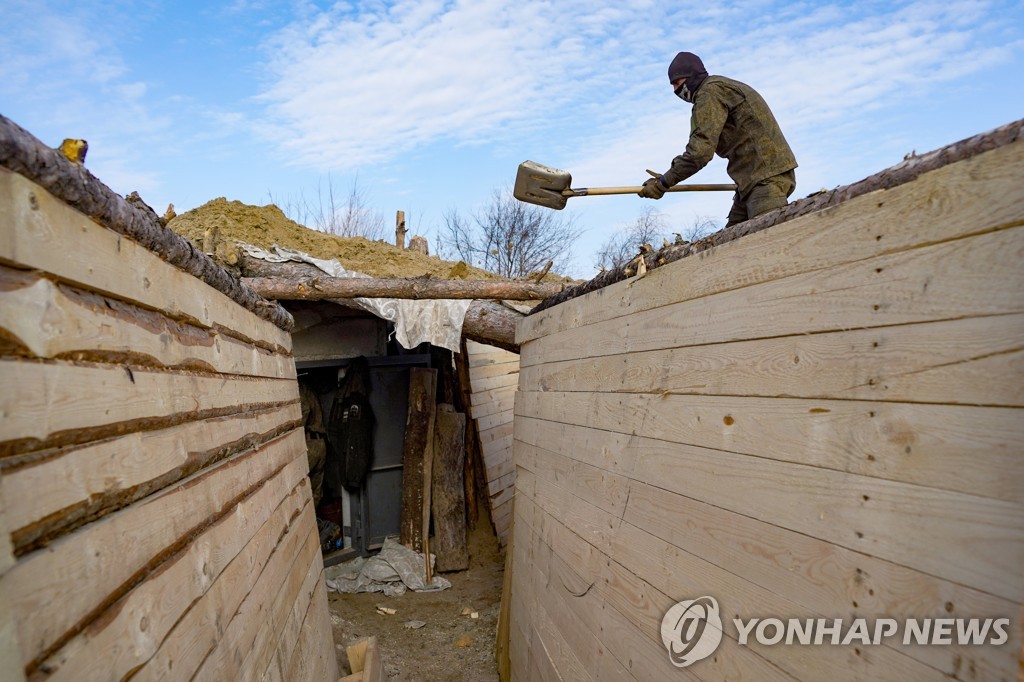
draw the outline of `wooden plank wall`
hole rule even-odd
[[[500,544],[504,546],[507,542],[512,509],[511,500],[514,491],[515,471],[512,460],[514,402],[519,374],[519,356],[515,353],[472,341],[466,342],[472,392],[471,401],[472,416],[477,425],[482,451],[492,518]]]
[[[337,680],[338,675],[322,573],[323,569],[312,503],[289,334],[248,311],[212,287],[174,267],[132,241],[92,221],[18,174],[0,169],[0,516],[0,628],[3,638],[0,678],[33,680],[214,679]]]
[[[527,317],[520,326],[520,390],[515,403],[516,514],[512,547],[510,655],[514,679],[881,680],[1015,680],[1019,677],[1024,570],[1024,141],[1017,141],[924,174],[913,182],[870,193],[725,244]],[[1010,618],[1009,641],[1003,645],[902,646],[898,641],[872,646],[739,646],[732,618],[791,618]],[[660,637],[660,621],[672,603],[707,595],[718,599],[727,628],[716,654],[685,669],[672,667]]]

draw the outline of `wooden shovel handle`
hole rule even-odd
[[[643,189],[639,186],[622,186],[620,187],[580,188],[563,190],[561,195],[569,197],[629,194],[637,194]],[[737,187],[733,184],[689,184],[685,185],[676,185],[668,189],[667,192],[699,191],[735,191]]]

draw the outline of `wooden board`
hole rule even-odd
[[[87,442],[97,438],[113,436],[146,428],[159,428],[197,419],[298,400],[297,383],[288,379],[256,379],[228,376],[163,372],[114,366],[80,365],[66,362],[32,363],[3,359],[0,363],[0,383],[24,389],[0,392],[0,412],[7,415],[0,426],[0,448],[12,449],[21,446],[24,450]]]
[[[219,331],[177,322],[159,313],[131,304],[59,284],[37,274],[0,266],[0,336],[13,352],[38,358],[51,359],[66,358],[99,360],[122,359],[129,364],[278,378],[295,378],[295,365],[290,355],[272,352]]]
[[[621,282],[525,318],[517,330],[517,343],[523,343],[569,329],[722,292],[901,251],[924,245],[951,241],[1021,223],[1020,178],[1024,170],[1024,142],[1019,141],[930,172],[909,183],[880,192],[863,195],[824,210],[799,217],[654,270],[637,283]]]
[[[150,660],[183,618],[188,622],[192,608],[202,611],[200,600],[208,600],[228,586],[251,584],[239,577],[246,567],[260,566],[277,542],[282,531],[310,500],[305,468],[301,459],[296,459],[268,482],[239,503],[234,514],[227,515],[201,533],[149,579],[135,587],[113,606],[108,617],[101,619],[101,626],[86,628],[44,662],[53,680],[92,679],[103,675],[123,676]],[[187,669],[185,660],[177,660],[180,669]]]
[[[434,434],[431,505],[433,514],[435,536],[430,548],[436,556],[436,570],[441,572],[463,570],[469,567],[465,506],[464,473],[466,416],[455,412],[450,405],[439,405],[436,415]]]
[[[547,391],[577,392],[674,393],[743,396],[790,397],[1013,406],[1024,406],[1024,384],[1001,380],[1005,377],[1024,374],[1024,314],[1006,314],[873,329],[799,335],[562,361],[527,367],[521,371],[522,386]]]
[[[70,283],[127,301],[134,301],[173,317],[192,321],[206,328],[220,327],[245,340],[257,340],[271,348],[290,350],[291,342],[289,334],[241,307],[225,295],[192,276],[170,265],[137,243],[99,225],[18,174],[5,171],[0,173],[0,222],[8,227],[0,232],[0,261],[55,274]],[[75,246],[75,258],[66,258],[69,243]]]
[[[240,453],[176,485],[138,503],[132,509],[111,515],[73,535],[62,538],[45,550],[23,557],[6,577],[17,620],[23,661],[32,661],[54,650],[76,634],[114,600],[119,599],[131,588],[137,572],[155,570],[169,552],[180,550],[192,535],[210,525],[233,508],[232,501],[254,490],[293,460],[304,457],[304,442],[301,430],[295,430],[257,449]]]
[[[517,401],[516,437],[537,446],[570,438],[576,457],[613,472],[630,474],[636,462],[626,450],[630,435],[808,465],[1024,504],[1024,460],[1021,456],[1024,428],[1017,409],[886,403],[670,395],[578,394],[521,392]]]
[[[523,368],[542,362],[760,338],[1015,313],[1024,310],[1024,299],[1017,293],[1024,289],[1024,270],[1018,266],[1024,256],[1024,225],[974,236],[968,239],[941,243],[775,280],[757,286],[733,290],[630,315],[627,325],[617,319],[560,332],[537,340],[522,349],[521,362]]]
[[[207,419],[151,431],[140,431],[116,438],[58,450],[44,457],[31,459],[19,467],[9,467],[0,485],[2,496],[10,504],[9,523],[17,544],[21,546],[98,518],[239,451],[253,447],[298,426],[301,417],[299,404],[293,403],[279,407]]]
[[[435,413],[436,407],[435,397],[437,374],[436,369],[411,368],[410,373],[408,411],[403,448],[403,474],[401,520],[401,542],[415,551],[424,553],[424,542],[428,539],[431,485],[431,471],[433,458]]]

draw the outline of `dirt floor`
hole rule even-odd
[[[400,597],[386,597],[381,593],[341,594],[329,591],[328,598],[341,676],[351,673],[344,649],[364,637],[377,636],[385,672],[389,680],[414,681],[493,681],[499,680],[495,655],[495,644],[505,558],[486,515],[481,513],[476,529],[469,534],[470,566],[468,570],[443,574],[452,584],[451,588],[438,592],[417,593],[409,591]],[[405,628],[404,623],[412,620],[424,621],[426,625],[417,629]],[[397,610],[394,615],[382,615],[377,612],[377,604]],[[466,607],[479,614],[477,620],[461,613]]]

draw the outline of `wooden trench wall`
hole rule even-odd
[[[309,480],[289,333],[226,295],[106,225],[98,223],[9,167],[20,164],[12,148],[23,144],[44,163],[43,181],[63,175],[65,184],[45,182],[74,198],[93,194],[159,232],[159,226],[92,178],[3,121],[0,143],[5,168],[0,168],[0,543],[0,675],[4,680],[199,679],[338,680],[338,676]],[[176,249],[188,246],[165,230]]]
[[[1024,146],[1019,122],[884,172],[882,178],[923,167],[930,169],[884,189],[856,192],[829,207],[792,218],[533,314],[518,327],[521,360],[514,426],[515,495],[511,569],[510,663],[513,679],[770,680],[1020,680],[1024,549]],[[1006,644],[903,646],[899,636],[876,645],[818,646],[739,644],[733,618],[866,619],[906,618],[1009,618]],[[673,603],[708,595],[719,601],[725,636],[713,655],[686,668],[673,667],[660,635],[661,620]]]
[[[507,545],[512,512],[511,500],[514,493],[515,469],[513,462],[513,434],[514,404],[519,368],[519,354],[495,347],[466,340],[471,390],[471,413],[478,430],[492,521],[500,546]]]

